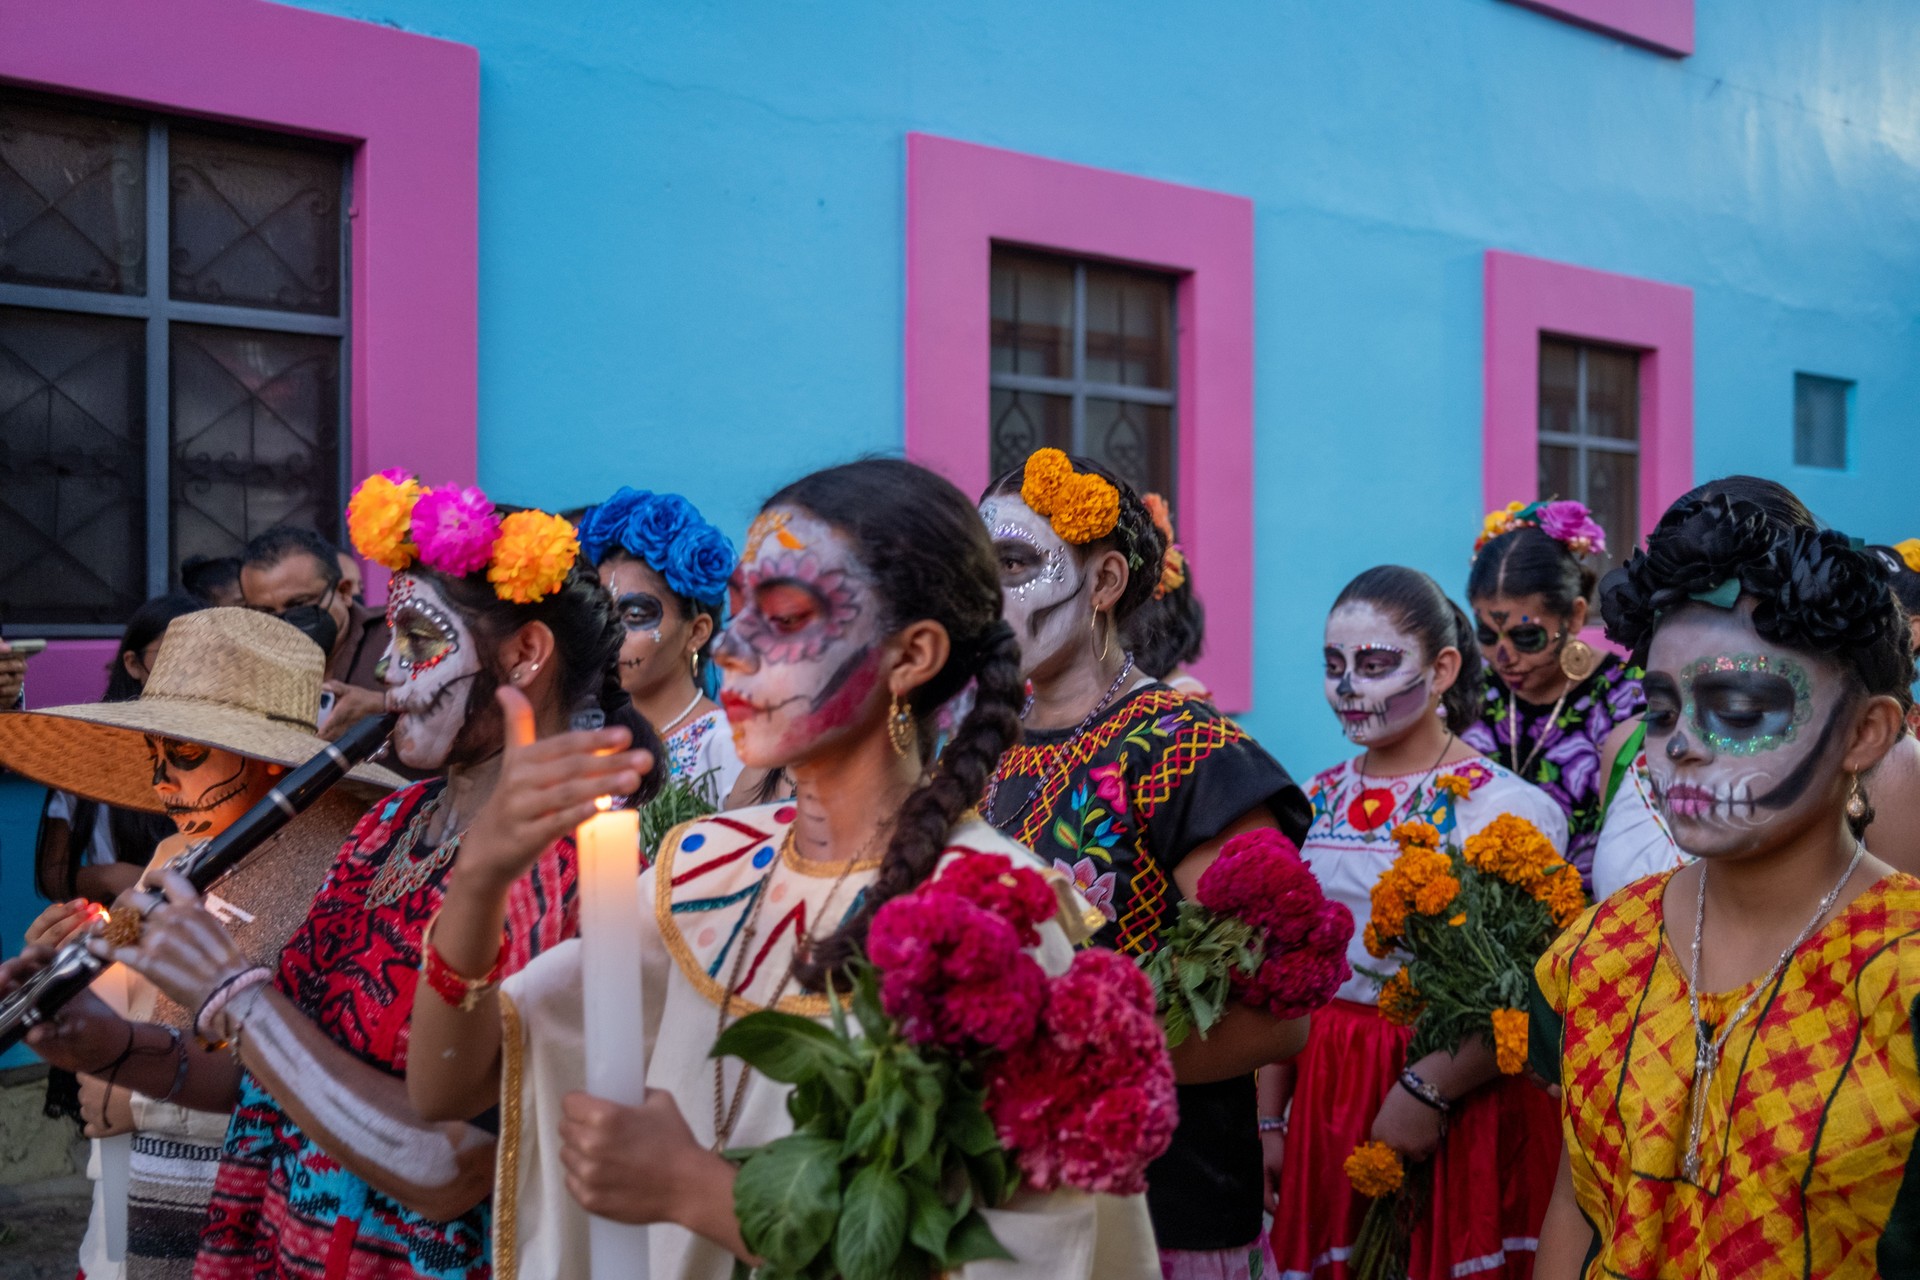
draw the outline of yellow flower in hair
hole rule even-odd
[[[1498,1069],[1504,1074],[1511,1075],[1517,1074],[1525,1068],[1528,1057],[1529,1014],[1525,1011],[1514,1009],[1493,1009],[1491,1015]]]
[[[1910,538],[1893,545],[1893,549],[1900,557],[1910,571],[1920,574],[1920,538]]]
[[[1186,561],[1183,551],[1177,547],[1169,547],[1164,557],[1161,575],[1154,593],[1154,599],[1160,599],[1184,586],[1187,580]]]
[[[1344,1161],[1344,1170],[1356,1192],[1365,1197],[1378,1199],[1399,1190],[1404,1183],[1405,1171],[1400,1157],[1394,1149],[1382,1142],[1372,1141],[1358,1146]]]
[[[500,599],[513,603],[526,604],[537,602],[560,588],[579,555],[578,537],[573,525],[561,517],[538,511],[518,511],[503,518],[487,575]]]
[[[362,557],[394,572],[406,570],[419,554],[411,539],[410,528],[413,509],[422,492],[420,482],[410,477],[394,478],[398,473],[384,472],[367,477],[353,494],[347,508],[348,532],[355,548]]]

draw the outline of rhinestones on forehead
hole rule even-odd
[[[458,652],[460,647],[458,626],[452,616],[428,599],[413,590],[412,580],[403,578],[389,602],[388,617],[390,628],[401,611],[423,620],[436,632],[441,643],[430,656],[414,660],[409,657],[409,646],[398,639],[398,629],[393,649],[394,661],[410,680],[417,679]]]
[[[1374,641],[1376,642],[1363,642],[1349,647],[1353,653],[1379,652],[1390,653],[1396,655],[1403,655],[1408,651],[1400,646],[1386,642]]]

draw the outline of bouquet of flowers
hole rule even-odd
[[[1533,966],[1558,933],[1585,909],[1587,902],[1579,874],[1529,821],[1505,813],[1460,844],[1446,844],[1431,823],[1413,819],[1393,829],[1401,854],[1374,887],[1364,945],[1380,960],[1400,955],[1403,967],[1382,981],[1377,1006],[1390,1022],[1414,1028],[1407,1059],[1411,1062],[1436,1051],[1453,1051],[1476,1035],[1493,1046],[1499,1071],[1511,1075],[1525,1069],[1528,1043],[1527,1005]],[[1408,1172],[1393,1149],[1374,1141],[1357,1148],[1345,1165],[1357,1192],[1373,1199],[1356,1240],[1350,1270],[1364,1279],[1404,1276],[1412,1223],[1427,1192],[1425,1167]]]
[[[980,1211],[1003,1204],[1022,1185],[1045,1191],[1065,1186],[1124,1196],[1144,1190],[1146,1166],[1170,1144],[1176,1116],[1172,1069],[1153,1011],[1151,986],[1129,962],[1105,950],[1079,951],[1067,971],[1050,979],[1027,951],[1058,907],[1047,880],[1003,855],[971,853],[954,860],[935,879],[881,907],[870,926],[867,959],[853,965],[850,994],[831,992],[832,1026],[773,1010],[751,1013],[726,1030],[714,1046],[714,1056],[736,1056],[769,1078],[791,1084],[792,1135],[728,1155],[741,1163],[734,1199],[745,1242],[762,1259],[762,1280],[872,1280],[930,1276],[979,1259],[1008,1257]]]
[[[1160,945],[1142,964],[1153,983],[1169,1046],[1176,1046],[1195,1030],[1204,1038],[1232,1002],[1244,1003],[1280,1018],[1296,1018],[1326,1004],[1352,973],[1345,954],[1355,925],[1345,905],[1327,900],[1293,844],[1276,830],[1260,829],[1233,837],[1198,882],[1196,896],[1181,903],[1175,922]]]

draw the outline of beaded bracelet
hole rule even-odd
[[[1275,1132],[1286,1135],[1288,1131],[1288,1117],[1284,1116],[1258,1116],[1258,1132],[1263,1135]]]
[[[223,1038],[216,1041],[208,1030],[211,1024],[236,996],[249,989],[272,979],[273,972],[262,965],[230,976],[219,984],[203,1003],[194,1020],[194,1031],[197,1039],[211,1051],[227,1047],[228,1040]]]
[[[1399,1084],[1418,1101],[1445,1116],[1449,1114],[1452,1104],[1436,1087],[1425,1080],[1410,1067],[1403,1070],[1399,1079]]]
[[[421,945],[421,974],[428,986],[444,1003],[462,1012],[473,1012],[483,997],[497,986],[504,975],[506,947],[502,946],[493,966],[485,977],[477,980],[466,977],[451,966],[433,945],[432,934],[438,918],[437,911],[423,930]]]

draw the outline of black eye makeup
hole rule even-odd
[[[1400,649],[1383,646],[1359,648],[1354,655],[1353,666],[1354,674],[1365,679],[1377,679],[1391,674],[1401,667],[1405,656]]]
[[[1477,628],[1477,638],[1482,648],[1489,650],[1498,645],[1503,636],[1516,652],[1529,655],[1543,652],[1551,642],[1552,636],[1546,628],[1538,624],[1524,623],[1509,629],[1503,633],[1497,632],[1483,624]]]
[[[616,601],[616,610],[623,625],[629,632],[658,631],[664,619],[664,603],[657,597],[645,591],[621,595]]]

